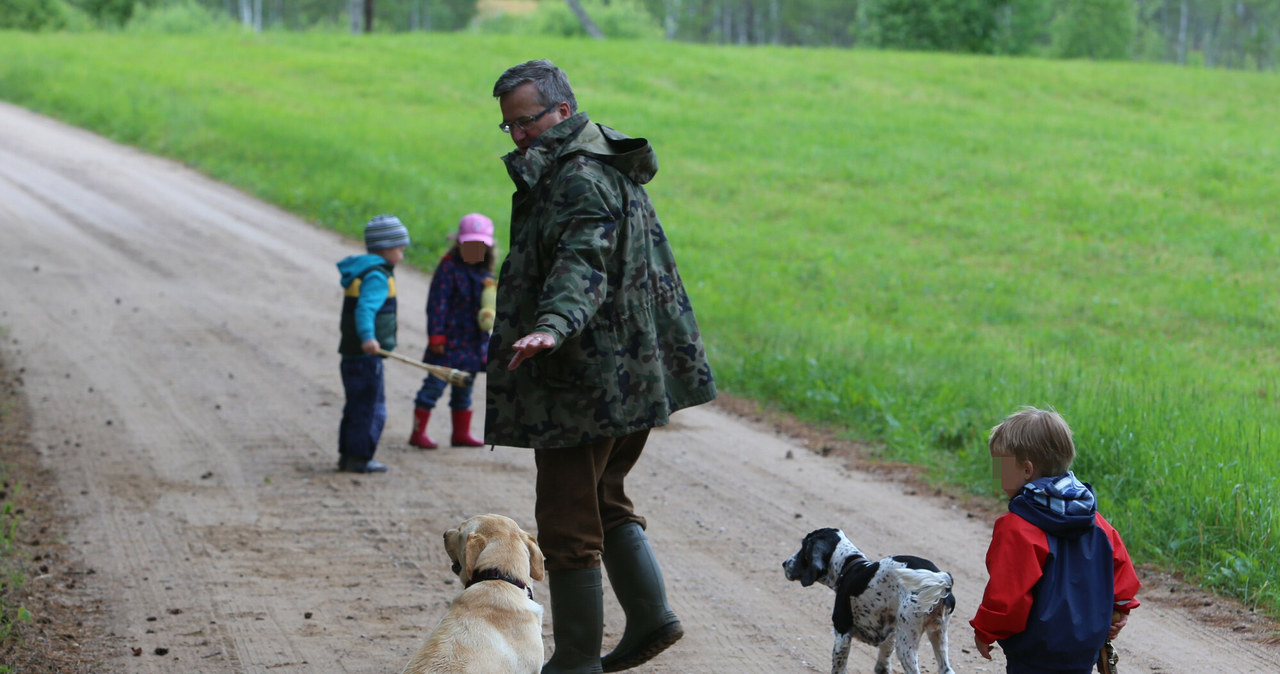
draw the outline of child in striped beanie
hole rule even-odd
[[[408,230],[395,215],[384,214],[373,217],[366,225],[364,236],[367,252],[372,253],[382,250],[408,246],[410,242]]]
[[[344,297],[340,326],[341,373],[346,397],[339,433],[339,471],[361,473],[385,472],[387,467],[373,458],[385,423],[386,413],[381,350],[392,351],[396,344],[396,292],[394,268],[403,258],[410,241],[407,229],[395,215],[377,215],[367,223],[364,236],[367,254],[348,256],[338,263]]]

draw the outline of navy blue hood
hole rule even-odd
[[[1071,471],[1063,475],[1038,479],[1026,484],[1009,502],[1009,511],[1020,516],[1049,534],[1067,538],[1078,538],[1093,527],[1097,510],[1095,497],[1090,485],[1079,481]]]

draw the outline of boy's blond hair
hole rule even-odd
[[[1061,475],[1068,472],[1075,456],[1072,431],[1062,416],[1052,409],[1045,410],[1026,406],[1007,417],[990,431],[989,446],[992,456],[1013,456],[1019,462],[1029,461],[1045,477]]]

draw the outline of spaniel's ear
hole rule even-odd
[[[832,619],[834,632],[844,635],[849,634],[852,630],[853,622],[852,603],[849,598],[847,592],[838,590],[836,600],[834,605]]]
[[[487,539],[481,534],[477,532],[472,532],[467,535],[465,550],[465,575],[462,579],[464,583],[469,582],[473,577],[478,558],[487,545]]]
[[[815,583],[821,577],[825,574],[825,566],[815,558],[810,558],[806,563],[802,570],[800,579],[802,586],[807,587]]]
[[[800,580],[804,587],[810,586],[827,573],[827,567],[830,556],[834,549],[829,546],[825,538],[811,535],[803,543],[800,558],[805,561]]]
[[[536,581],[543,581],[545,574],[545,563],[543,554],[534,537],[526,532],[520,531],[523,535],[530,554],[530,577]]]

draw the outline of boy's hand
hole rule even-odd
[[[975,646],[981,656],[987,660],[991,660],[991,644],[983,641],[975,634]]]
[[[437,344],[430,344],[429,349],[434,355],[443,355],[445,352],[445,346],[442,342]]]
[[[380,351],[381,347],[376,337],[375,339],[370,339],[362,343],[362,349],[364,353],[371,355],[376,355]]]
[[[1113,621],[1110,628],[1108,638],[1111,639],[1115,639],[1123,627],[1127,624],[1128,614],[1116,611],[1113,615]]]

